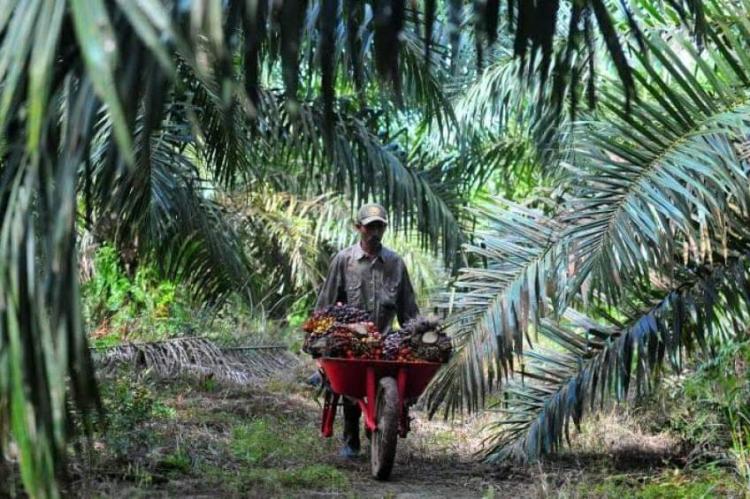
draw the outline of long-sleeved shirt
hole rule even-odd
[[[419,311],[406,267],[402,258],[392,250],[382,247],[378,255],[373,258],[368,256],[362,249],[358,242],[338,253],[332,260],[326,280],[318,296],[316,310],[340,302],[356,306],[368,312],[379,331],[386,335],[390,329],[395,316],[402,325],[408,320],[417,316]]]

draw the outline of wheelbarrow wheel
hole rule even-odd
[[[398,436],[399,410],[399,398],[396,380],[391,377],[380,378],[376,399],[376,417],[377,429],[372,433],[371,444],[371,463],[372,475],[377,479],[386,481],[389,477],[394,463]]]

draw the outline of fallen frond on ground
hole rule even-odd
[[[201,377],[210,377],[219,382],[230,384],[243,384],[265,378],[276,372],[289,368],[297,363],[296,358],[282,346],[257,346],[222,350],[208,339],[197,337],[189,337],[154,342],[138,343],[130,343],[102,349],[93,349],[93,357],[98,370],[106,375],[113,372],[120,366],[128,365],[138,370],[148,370],[156,376],[162,378],[171,378],[186,374]]]
[[[277,374],[285,371],[298,365],[300,361],[297,356],[290,352],[285,346],[265,345],[258,346],[249,346],[243,347],[221,348],[221,351],[229,360],[240,364],[251,372],[255,376],[269,378]]]

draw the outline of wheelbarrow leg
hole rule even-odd
[[[324,437],[331,437],[333,434],[333,426],[337,407],[339,399],[339,395],[329,390],[326,390],[323,409],[321,427],[321,432]]]
[[[398,432],[400,437],[405,438],[409,430],[408,409],[405,404],[405,403],[407,372],[404,368],[400,368],[398,372],[397,380],[399,415],[399,430]]]
[[[358,400],[359,405],[363,413],[365,420],[365,428],[374,432],[377,427],[376,416],[376,408],[375,403],[376,399],[377,381],[374,369],[372,367],[368,367],[366,371],[366,402],[361,399]]]

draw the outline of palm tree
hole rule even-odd
[[[680,29],[649,20],[655,26],[640,39],[648,50],[635,53],[634,77],[640,98],[628,108],[627,91],[619,80],[602,84],[599,112],[570,125],[571,144],[556,175],[549,180],[561,195],[555,209],[536,210],[506,202],[487,206],[479,244],[466,247],[485,264],[464,268],[449,305],[455,310],[450,327],[457,342],[457,353],[431,386],[427,400],[432,411],[480,410],[492,392],[500,400],[487,451],[492,460],[514,456],[532,460],[558,449],[568,437],[570,421],[577,425],[585,413],[612,398],[622,400],[648,392],[667,366],[679,371],[685,355],[698,351],[709,356],[718,343],[745,336],[750,302],[748,291],[748,174],[746,150],[749,86],[747,4],[707,11],[705,44],[700,48]]]

